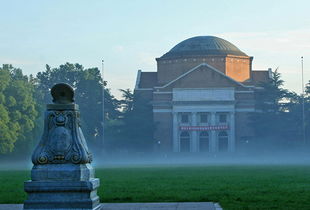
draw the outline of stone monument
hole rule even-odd
[[[24,188],[28,195],[27,199],[24,203],[24,209],[57,209],[96,210],[100,209],[100,202],[96,192],[99,185],[99,179],[94,177],[94,170],[90,164],[92,160],[92,156],[88,149],[87,145],[80,126],[80,115],[78,105],[74,103],[74,91],[72,87],[66,84],[62,83],[54,85],[51,90],[51,94],[53,98],[53,104],[48,104],[45,114],[44,131],[41,139],[32,156],[32,161],[34,165],[31,172],[31,180],[25,182]]]

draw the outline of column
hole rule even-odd
[[[230,120],[229,127],[230,131],[229,134],[230,132],[229,139],[229,148],[228,148],[230,152],[234,152],[235,150],[235,112],[230,112]]]
[[[192,152],[196,152],[200,151],[198,149],[198,142],[197,135],[198,131],[194,131],[196,130],[192,131],[191,140],[191,144],[190,142],[191,147],[190,151]],[[192,112],[191,115],[191,126],[197,126],[197,112]]]
[[[217,148],[218,148],[217,144],[217,140],[216,131],[215,130],[211,130],[210,146],[211,152],[217,152]],[[211,112],[211,126],[217,125],[216,124],[216,112]]]
[[[173,152],[179,152],[179,143],[178,128],[178,113],[176,112],[171,113],[173,114]]]

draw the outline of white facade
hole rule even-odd
[[[234,89],[230,88],[225,89],[173,89],[173,101],[181,103],[175,103],[172,110],[173,118],[173,152],[226,152],[233,152],[235,149],[235,115],[234,94]],[[229,102],[226,104],[221,102]],[[195,103],[199,101],[199,105]]]
[[[229,100],[230,101],[234,101],[234,89],[232,88],[209,88],[207,89],[173,89],[173,101],[225,101]]]

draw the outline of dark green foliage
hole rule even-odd
[[[307,85],[306,83],[304,99],[305,103],[305,134],[306,142],[310,147],[310,81],[308,81]],[[300,110],[300,116],[301,114],[301,107]],[[302,99],[299,100],[302,101]]]
[[[37,74],[38,84],[38,90],[42,93],[44,104],[53,102],[52,101],[49,91],[52,86],[58,83],[66,83],[70,85],[75,89],[75,100],[77,104],[79,104],[81,114],[82,128],[86,138],[91,145],[99,146],[101,143],[103,133],[102,128],[103,115],[102,104],[102,90],[103,82],[98,68],[91,68],[85,69],[81,64],[77,64],[65,63],[67,64],[61,65],[57,68],[52,68],[47,65],[46,70]],[[108,89],[105,89],[105,117],[112,118],[117,115],[116,106],[116,100],[110,93]]]
[[[20,69],[13,68],[11,65],[4,65],[0,70],[0,154],[5,154],[13,151],[14,148],[17,142],[18,143],[24,146],[30,143],[35,138],[35,134],[34,130],[36,121],[38,114],[37,110],[38,106],[35,100],[35,87],[30,78],[24,75]],[[23,149],[25,150],[25,146]]]
[[[284,81],[281,79],[281,75],[277,70],[274,72],[272,72],[272,77],[270,81],[262,83],[261,86],[263,89],[259,91],[256,92],[256,108],[261,111],[265,113],[269,112],[272,113],[276,114],[283,110],[283,104],[281,103],[288,95],[288,91],[285,89],[283,89],[283,85]]]
[[[289,147],[293,144],[298,145],[302,137],[301,126],[301,115],[300,96],[283,88],[283,81],[280,74],[277,70],[272,73],[272,77],[270,81],[261,84],[262,89],[256,91],[255,98],[256,107],[257,112],[250,114],[251,124],[255,132],[255,138],[263,144],[268,148],[272,144],[279,146],[284,146]]]
[[[101,181],[101,185],[98,192],[102,202],[203,202],[208,201],[219,202],[223,209],[293,209],[309,209],[310,185],[310,168],[308,165],[288,166],[272,165],[268,166],[258,165],[252,166],[168,166],[156,167],[152,166],[146,167],[112,168],[96,169],[96,175]],[[2,183],[0,190],[0,203],[23,203],[25,196],[23,189],[23,181],[29,180],[29,172],[23,171],[0,171],[0,183]]]
[[[144,98],[137,94],[132,93],[130,89],[125,90],[121,90],[123,99],[118,102],[120,106],[122,111],[118,120],[116,121],[110,122],[108,130],[109,129],[116,133],[113,134],[114,138],[108,139],[108,147],[120,150],[142,152],[147,152],[152,150],[153,146],[153,132],[154,128],[153,121],[153,116],[152,107],[149,101],[146,101]]]

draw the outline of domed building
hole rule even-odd
[[[154,146],[165,152],[227,152],[233,152],[254,137],[253,132],[249,125],[248,113],[255,112],[254,94],[261,82],[265,82],[270,79],[271,69],[265,70],[252,70],[252,63],[253,57],[249,56],[231,43],[221,38],[212,36],[197,36],[182,41],[162,56],[156,59],[157,63],[157,72],[148,72],[138,71],[135,89],[135,94],[146,99],[153,106],[153,118],[156,128],[154,135]]]

